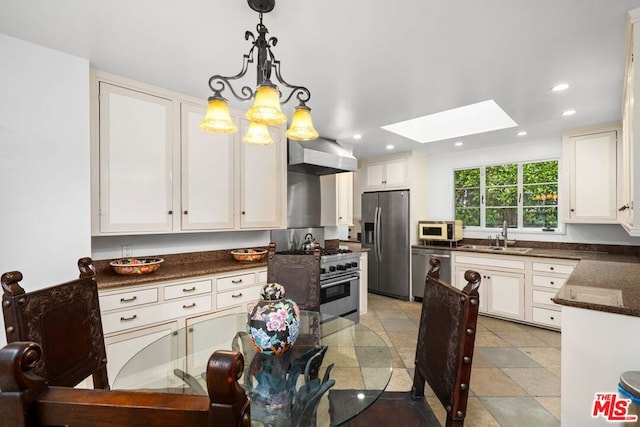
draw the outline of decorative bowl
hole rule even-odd
[[[139,257],[135,258],[127,258],[111,261],[110,264],[116,273],[124,275],[138,275],[150,273],[156,271],[164,260],[162,258],[154,257]]]
[[[263,260],[266,256],[268,250],[244,249],[239,249],[233,250],[231,252],[235,260],[242,262],[255,262]]]

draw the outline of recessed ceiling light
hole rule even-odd
[[[526,136],[527,134],[527,132],[525,131],[521,131],[517,133],[517,136]]]
[[[354,134],[353,136],[353,140],[354,139],[358,140],[362,138],[362,135],[360,134]]]
[[[551,88],[551,91],[556,92],[564,91],[565,90],[569,88],[569,84],[565,83],[561,83],[556,85]]]
[[[387,151],[388,150],[390,150],[394,149],[394,145],[390,145],[392,144],[386,146]]]
[[[518,126],[493,100],[485,101],[413,119],[384,126],[381,128],[420,143],[424,143],[454,138]]]
[[[570,109],[572,110],[567,110],[562,113],[563,116],[570,116],[576,114],[576,110]]]
[[[453,144],[457,147],[463,146],[465,144],[461,141],[458,141]]]

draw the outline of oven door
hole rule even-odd
[[[351,273],[339,277],[335,277],[321,282],[320,295],[320,309],[321,313],[345,317],[357,322],[359,321],[358,304],[359,306],[359,273]]]

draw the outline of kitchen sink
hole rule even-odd
[[[509,253],[525,253],[529,252],[532,248],[520,247],[506,247],[500,246],[478,245],[462,245],[457,248],[462,249],[467,249],[480,251],[491,252],[495,252],[500,253],[498,252]]]

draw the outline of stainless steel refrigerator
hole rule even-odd
[[[367,192],[362,194],[362,247],[369,249],[368,262],[368,291],[406,300],[410,300],[410,264],[409,209],[410,203],[409,190],[398,190],[394,191]]]

